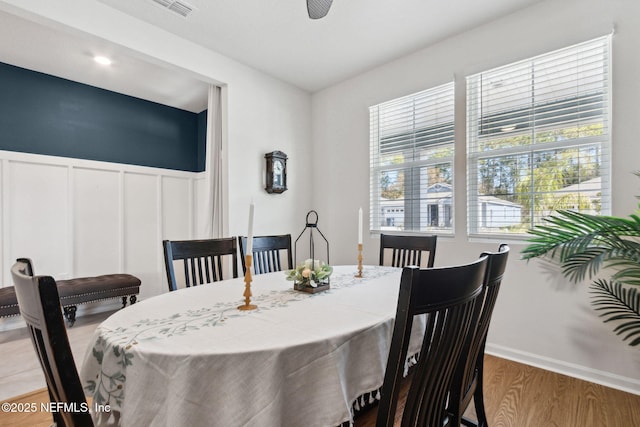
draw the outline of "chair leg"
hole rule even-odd
[[[466,427],[479,427],[478,423],[475,421],[466,417],[462,417],[460,421],[460,425],[462,425]]]
[[[53,411],[52,417],[54,422],[54,426],[63,426],[65,425],[65,421],[63,417],[62,416],[61,412],[57,411]],[[47,388],[50,399],[50,402],[56,402],[57,400],[53,395],[50,390],[48,386]]]
[[[75,323],[77,307],[74,305],[70,305],[72,306],[63,307],[64,315],[68,322],[70,328]]]
[[[488,423],[484,405],[483,392],[483,363],[482,358],[479,363],[478,370],[477,385],[474,394],[474,404],[477,417],[478,421],[477,426],[480,427],[487,427]]]

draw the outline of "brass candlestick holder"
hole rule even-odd
[[[362,262],[363,258],[362,254],[363,244],[359,243],[358,246],[358,274],[354,276],[357,278],[362,278],[363,276],[362,272],[363,268]]]
[[[245,290],[243,295],[245,298],[245,304],[237,307],[240,310],[244,311],[257,309],[257,305],[251,304],[251,295],[252,297],[251,288],[252,277],[251,273],[252,259],[252,254],[245,255],[245,260],[246,270],[244,278],[245,284]]]

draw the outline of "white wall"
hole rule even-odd
[[[312,101],[313,155],[329,168],[314,170],[314,200],[321,216],[329,219],[322,227],[331,242],[333,264],[356,263],[357,207],[364,207],[366,219],[369,202],[369,135],[368,106],[455,80],[457,104],[455,175],[455,237],[440,239],[435,265],[444,265],[473,260],[482,250],[497,250],[499,240],[469,241],[466,235],[466,216],[464,79],[466,75],[550,51],[616,31],[613,40],[613,215],[627,215],[635,211],[640,181],[631,174],[639,169],[637,137],[640,133],[639,109],[637,99],[640,94],[640,59],[637,48],[640,43],[640,2],[633,0],[548,0],[357,76],[313,95]],[[538,261],[527,263],[519,260],[523,245],[512,242],[510,260],[488,338],[488,351],[518,360],[640,393],[640,352],[619,340],[590,307],[587,286],[567,285],[560,275],[548,272]],[[379,241],[376,235],[364,239],[364,263],[377,263]],[[344,190],[344,182],[349,182],[349,190]]]
[[[93,35],[131,49],[131,54],[147,60],[197,77],[207,82],[218,83],[224,86],[223,116],[227,126],[224,130],[227,168],[230,172],[227,198],[228,202],[228,235],[246,234],[249,203],[253,197],[256,207],[256,220],[254,232],[258,234],[295,232],[304,226],[304,216],[310,207],[311,170],[310,147],[310,97],[308,93],[217,53],[115,10],[95,0],[69,0],[56,4],[47,0],[2,0],[0,8],[50,26],[61,26]],[[270,195],[264,191],[264,154],[275,150],[284,151],[289,157],[289,190],[281,195]]]
[[[130,17],[94,0],[67,0],[56,5],[48,0],[6,0],[0,2],[1,9],[52,27],[86,33],[129,48],[130,54],[223,87],[223,162],[228,184],[224,197],[226,236],[246,235],[249,203],[253,200],[256,207],[254,234],[299,233],[311,204],[310,94],[258,71],[143,22]],[[97,274],[122,271],[137,272],[143,275],[142,296],[147,297],[166,290],[163,262],[158,263],[162,238],[185,239],[198,237],[197,224],[201,224],[203,182],[159,169],[151,173],[130,169],[124,174],[119,171],[120,165],[84,166],[71,159],[57,158],[34,167],[1,164],[7,169],[12,183],[27,177],[30,190],[24,197],[13,200],[13,184],[3,184],[9,194],[3,195],[2,216],[1,278],[8,285],[10,263],[18,256],[34,256],[37,272],[58,277]],[[46,245],[39,246],[16,237],[7,243],[5,235],[29,228],[31,221],[24,214],[41,196],[62,209],[40,213],[39,220],[48,223]],[[288,155],[288,191],[280,195],[269,195],[264,189],[264,154],[278,149]],[[102,223],[96,228],[93,214],[103,210]],[[40,191],[39,182],[55,188],[52,192]],[[97,230],[100,235],[93,240],[90,234]],[[10,204],[12,215],[3,214]],[[187,186],[183,179],[191,180]]]

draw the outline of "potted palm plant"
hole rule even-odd
[[[528,240],[530,244],[521,252],[525,260],[544,256],[561,265],[563,275],[573,282],[580,282],[586,278],[591,280],[592,306],[599,311],[605,322],[612,322],[616,324],[614,332],[631,346],[640,345],[640,294],[637,289],[640,284],[640,216],[632,215],[628,218],[594,215],[566,210],[561,210],[544,219],[542,224],[535,227],[528,232],[533,236]],[[602,267],[611,273],[608,279],[598,278],[593,280]]]

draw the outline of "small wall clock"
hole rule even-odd
[[[266,164],[266,185],[265,190],[269,193],[281,193],[287,190],[287,155],[280,151],[275,151],[265,154]]]

